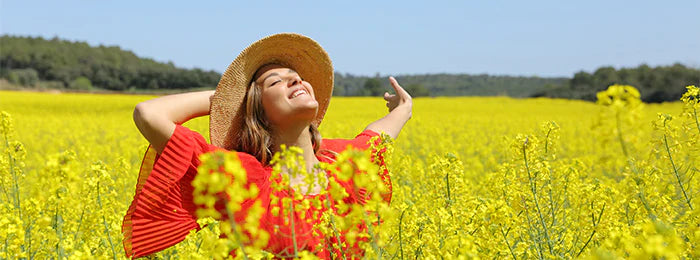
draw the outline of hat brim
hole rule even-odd
[[[210,140],[213,145],[233,151],[240,138],[240,133],[245,115],[243,102],[255,72],[264,65],[277,64],[293,69],[308,82],[312,85],[316,99],[319,105],[317,114],[312,123],[318,128],[328,107],[333,88],[333,70],[332,63],[327,53],[317,42],[305,36],[292,33],[281,33],[265,37],[255,42],[242,51],[222,75],[216,90],[211,100],[210,117]]]

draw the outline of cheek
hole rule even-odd
[[[314,100],[316,99],[315,96],[315,92],[313,88],[310,84],[310,83],[304,81],[303,84],[309,89],[311,93],[310,93]]]
[[[281,110],[283,105],[284,99],[283,93],[274,89],[269,89],[262,92],[262,104],[263,108],[268,115],[275,114]]]
[[[271,114],[271,113],[274,108],[272,100],[273,102],[275,100],[271,99],[269,95],[262,95],[262,105],[263,109],[268,115]]]

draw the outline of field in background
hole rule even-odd
[[[696,259],[700,242],[700,204],[697,199],[699,180],[691,177],[698,172],[698,141],[700,129],[684,103],[636,104],[629,96],[608,104],[551,99],[473,98],[415,98],[413,116],[395,142],[392,156],[387,160],[394,187],[394,196],[375,247],[367,255],[380,254],[385,258],[467,257],[532,258],[596,256],[602,258],[651,256],[664,257],[684,256]],[[153,96],[36,93],[0,91],[0,110],[11,117],[13,131],[9,132],[7,115],[3,114],[3,138],[0,144],[4,152],[1,160],[0,225],[8,228],[0,231],[0,258],[52,258],[98,256],[124,258],[120,229],[122,219],[133,196],[138,170],[147,144],[131,120],[134,105]],[[380,98],[334,98],[319,130],[324,138],[352,138],[368,124],[386,114],[386,107]],[[162,257],[210,257],[214,246],[207,243],[215,237],[213,230],[204,229],[182,243],[161,253]],[[207,117],[193,120],[184,124],[208,138]],[[658,117],[657,112],[673,117]]]

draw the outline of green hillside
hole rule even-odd
[[[55,38],[48,40],[41,38],[8,36],[0,36],[0,76],[7,79],[11,82],[27,86],[36,86],[39,81],[47,81],[42,85],[48,88],[87,89],[97,87],[109,90],[148,89],[152,90],[161,89],[184,89],[208,87],[215,87],[220,77],[220,73],[213,71],[206,71],[199,69],[184,69],[175,67],[172,63],[162,63],[146,58],[140,58],[130,51],[124,50],[116,46],[91,46],[84,42],[73,42]]]
[[[136,56],[133,52],[114,46],[91,46],[84,42],[73,42],[57,38],[49,39],[5,35],[0,37],[0,76],[13,84],[29,88],[72,90],[87,90],[102,89],[114,91],[140,91],[165,93],[215,87],[220,77],[220,72],[178,68],[171,62],[164,63]],[[651,67],[643,64],[635,68],[624,68],[602,67],[591,73],[581,71],[569,78],[557,78],[454,74],[397,75],[399,81],[413,96],[500,96],[523,97],[550,97],[591,100],[595,100],[595,94],[613,84],[628,84],[639,88],[644,102],[677,101],[687,85],[700,85],[700,70],[679,64],[668,66]],[[377,75],[370,77],[336,72],[334,96],[378,96],[392,91],[386,76]]]

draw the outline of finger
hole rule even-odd
[[[400,86],[398,82],[394,77],[390,77],[389,79],[391,84],[398,96],[399,96],[402,98],[406,98],[406,97],[410,98],[410,94],[409,94]]]
[[[391,77],[390,75],[389,80],[392,86],[395,90],[398,88],[400,88],[400,85],[399,85],[397,80],[392,76]]]
[[[394,100],[396,96],[395,94],[387,94],[385,95],[384,96],[384,100],[389,101]]]

